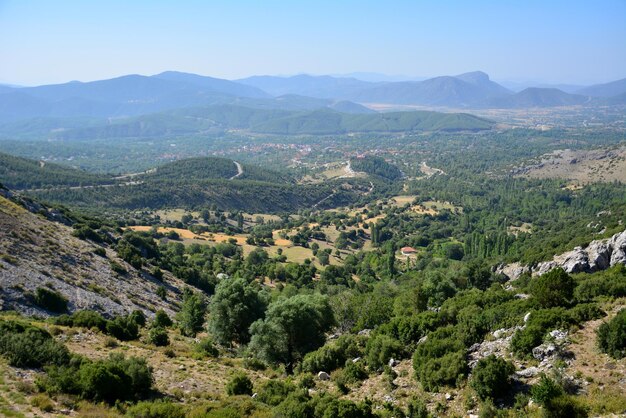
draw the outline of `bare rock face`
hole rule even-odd
[[[516,263],[505,265],[501,265],[494,269],[495,273],[502,274],[512,280],[516,279],[526,272],[531,272],[533,276],[539,276],[548,272],[556,267],[560,267],[568,273],[576,273],[583,272],[590,273],[607,269],[618,264],[626,264],[626,230],[607,239],[592,241],[586,248],[580,247],[576,247],[571,251],[555,256],[552,260],[539,263],[534,267],[526,266]]]

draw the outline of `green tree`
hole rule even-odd
[[[253,385],[250,379],[246,374],[242,372],[238,372],[230,379],[226,386],[226,391],[228,395],[252,395]]]
[[[626,356],[626,309],[621,309],[613,319],[608,322],[602,324],[597,331],[597,339],[600,349],[604,352],[617,359],[622,358]]]
[[[548,308],[567,305],[572,300],[575,286],[574,280],[561,268],[556,268],[532,280],[530,288],[531,293],[536,303],[543,308]]]
[[[496,399],[505,395],[509,390],[511,386],[510,376],[516,370],[512,363],[500,358],[490,355],[477,363],[473,371],[472,379],[470,384],[476,392],[481,400],[485,400],[489,398]]]
[[[203,327],[206,310],[206,304],[204,298],[200,293],[186,292],[183,301],[181,309],[177,316],[181,333],[186,336],[195,336],[197,332],[201,331]]]
[[[294,363],[301,360],[305,354],[318,348],[325,343],[325,334],[335,323],[334,316],[327,298],[318,294],[314,295],[298,295],[285,299],[278,300],[269,306],[265,319],[256,321],[250,328],[251,336],[250,349],[261,358],[271,363],[282,363],[286,365],[289,372],[293,369]]]
[[[216,292],[211,301],[210,311],[209,330],[218,342],[222,344],[230,344],[234,342],[240,344],[247,344],[250,339],[249,329],[251,324],[257,320],[263,318],[268,302],[268,298],[265,292],[260,291],[258,285],[251,284],[241,277],[237,279],[226,279],[221,281],[216,288]]]

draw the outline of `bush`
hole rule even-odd
[[[226,386],[226,391],[228,395],[252,395],[253,385],[249,377],[245,373],[239,372],[234,375],[228,382]]]
[[[205,356],[213,357],[217,357],[219,355],[219,351],[215,346],[213,341],[210,337],[206,337],[198,342],[195,346],[195,351]]]
[[[150,401],[140,402],[128,408],[126,415],[130,418],[185,418],[186,415],[184,407],[178,404],[174,404],[169,401],[156,400],[158,401]]]
[[[68,301],[63,295],[58,292],[50,290],[46,288],[38,287],[33,301],[40,307],[51,312],[58,313],[62,313],[67,311],[67,305]]]
[[[386,365],[391,358],[399,358],[403,357],[403,345],[398,341],[386,335],[379,334],[369,340],[366,347],[366,357],[368,366],[370,370],[374,371],[379,369]]]
[[[414,398],[409,401],[408,405],[406,417],[409,418],[429,418],[430,415],[426,406],[425,402],[418,398]]]
[[[165,346],[169,345],[169,339],[167,331],[164,329],[159,327],[155,327],[150,330],[149,334],[149,338],[150,342],[156,346]]]
[[[124,341],[128,341],[137,339],[139,334],[139,330],[137,325],[135,321],[126,316],[122,316],[107,322],[106,329],[106,333],[113,336],[119,340]]]
[[[48,332],[42,329],[29,325],[14,321],[0,321],[0,352],[8,361],[10,365],[17,367],[39,367],[52,364],[60,365],[68,363],[70,358],[70,354],[66,347],[52,338]]]
[[[471,385],[481,400],[485,400],[489,398],[496,399],[505,396],[511,386],[510,376],[516,370],[512,363],[500,358],[490,355],[477,363],[473,371]]]
[[[315,373],[322,371],[330,372],[344,365],[348,359],[360,356],[360,350],[357,337],[350,335],[344,335],[332,343],[327,344],[314,351],[306,354],[301,365],[301,369],[308,372]]]
[[[275,406],[279,404],[292,392],[296,389],[294,385],[284,381],[275,379],[271,379],[261,384],[257,391],[258,395],[257,400],[271,406]]]
[[[467,371],[466,348],[458,338],[455,327],[447,326],[430,333],[427,340],[418,346],[413,357],[413,365],[418,379],[426,390],[433,391],[442,385],[454,385],[460,380],[464,378]]]
[[[548,377],[544,374],[542,374],[538,383],[531,387],[531,395],[534,401],[543,406],[547,405],[551,400],[557,397],[564,395],[564,391],[562,387],[554,380]]]
[[[144,327],[146,324],[146,319],[145,315],[142,311],[138,310],[134,310],[129,316],[129,319],[135,323],[138,327]]]
[[[544,418],[584,418],[588,416],[588,411],[578,400],[571,396],[564,395],[551,399],[544,407]]]
[[[154,327],[166,328],[172,326],[173,322],[172,321],[169,317],[166,312],[162,310],[158,310],[155,315],[152,325]]]
[[[561,268],[556,268],[532,280],[530,284],[530,291],[536,303],[543,308],[548,308],[568,305],[573,298],[575,283],[573,279]]]
[[[600,349],[605,353],[616,359],[620,359],[626,356],[626,309],[621,309],[613,319],[608,322],[603,323],[599,328],[597,332],[597,339]]]

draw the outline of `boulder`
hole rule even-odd
[[[558,349],[556,345],[550,343],[548,344],[543,344],[532,349],[532,354],[534,358],[540,361],[550,358],[554,356],[558,353]]]
[[[323,381],[327,381],[330,380],[330,375],[327,373],[323,371],[320,371],[317,375],[318,379]]]

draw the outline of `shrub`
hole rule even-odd
[[[619,359],[626,356],[626,309],[621,309],[613,319],[608,322],[603,323],[599,328],[597,332],[597,338],[598,344],[601,350],[614,358]]]
[[[47,395],[43,394],[40,394],[33,396],[31,400],[31,404],[39,409],[44,412],[52,412],[54,409],[54,404],[52,400]]]
[[[588,411],[578,400],[571,396],[563,395],[552,399],[544,406],[544,417],[549,418],[584,418],[588,416]]]
[[[574,280],[561,268],[556,268],[532,280],[530,284],[530,291],[536,303],[543,308],[548,308],[567,305],[572,300],[575,286]]]
[[[169,345],[169,339],[167,331],[164,329],[159,327],[155,327],[150,330],[149,334],[149,338],[150,342],[156,346],[165,346]]]
[[[258,395],[257,400],[271,406],[275,406],[281,403],[289,394],[295,390],[295,386],[282,380],[273,379],[263,382],[257,390]]]
[[[430,416],[428,410],[424,401],[418,398],[412,398],[408,404],[406,418],[429,418]]]
[[[206,337],[199,341],[195,346],[195,351],[205,356],[213,357],[217,357],[219,355],[219,351],[215,346],[213,341],[210,337]]]
[[[129,316],[129,319],[135,323],[138,327],[144,327],[146,324],[146,319],[145,315],[142,311],[138,310],[134,310]]]
[[[158,310],[155,315],[155,317],[152,324],[153,327],[158,327],[165,328],[170,327],[173,323],[165,311],[162,310]]]
[[[53,339],[51,335],[45,330],[29,325],[14,321],[0,321],[0,354],[7,358],[10,365],[17,367],[40,367],[44,365],[54,364],[59,365],[66,364],[70,358],[69,352],[65,346]]]
[[[228,395],[252,395],[253,385],[249,377],[245,373],[239,372],[234,375],[228,382],[226,386],[226,391]]]
[[[58,292],[45,288],[39,287],[36,291],[34,301],[38,306],[51,312],[60,313],[67,311],[67,305],[68,301],[63,295]]]
[[[554,380],[548,377],[543,373],[540,378],[539,382],[531,387],[531,395],[534,401],[538,403],[543,406],[547,405],[551,400],[557,397],[564,395],[564,391],[562,387]]]
[[[91,328],[95,327],[101,330],[106,330],[106,321],[98,312],[87,310],[82,311],[77,311],[72,314],[72,326],[78,327]]]
[[[126,415],[130,418],[186,418],[185,410],[183,406],[167,401],[158,400],[147,402],[149,401],[140,402],[127,409]]]
[[[377,370],[383,367],[392,358],[400,358],[404,356],[402,343],[386,335],[379,334],[369,340],[366,347],[366,356],[368,367],[372,370]]]
[[[473,371],[471,385],[481,400],[485,400],[488,398],[492,398],[496,399],[505,395],[509,390],[511,385],[510,376],[516,370],[512,363],[500,358],[490,355],[477,363]]]
[[[267,365],[262,361],[254,357],[245,357],[242,363],[244,367],[250,370],[261,371],[261,370],[265,370],[267,369]]]
[[[113,336],[119,340],[124,341],[128,341],[137,339],[139,334],[139,330],[137,324],[127,316],[122,316],[107,322],[106,329],[106,333]]]
[[[437,389],[440,385],[453,385],[463,378],[467,371],[466,348],[458,338],[455,327],[447,326],[430,333],[427,340],[418,346],[413,357],[413,364],[417,377],[426,390],[432,391]]]

